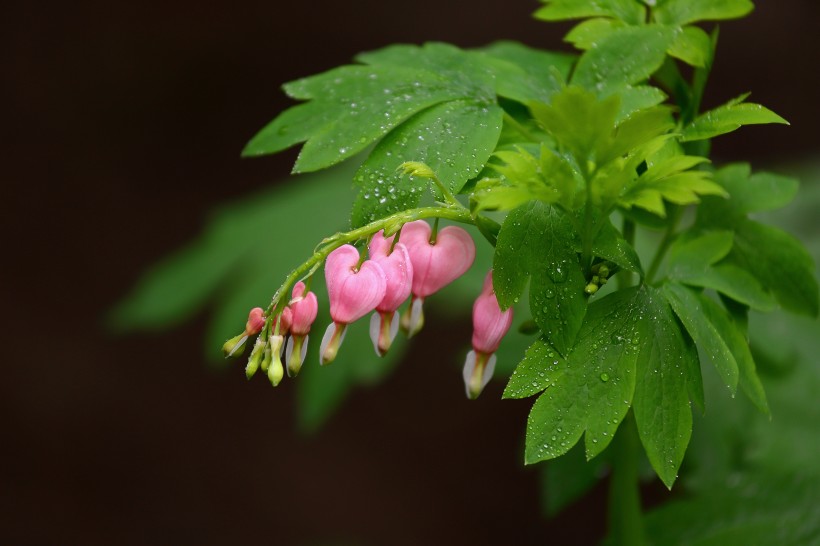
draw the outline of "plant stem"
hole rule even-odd
[[[469,210],[459,204],[458,206],[426,207],[406,210],[372,222],[356,229],[342,233],[338,233],[325,239],[319,244],[311,257],[291,272],[274,295],[270,304],[266,310],[267,321],[271,321],[284,307],[287,301],[287,291],[300,279],[313,274],[317,270],[332,251],[342,246],[365,238],[381,230],[425,218],[441,218],[458,222],[475,225],[478,220],[471,215]]]
[[[642,518],[638,474],[638,467],[640,448],[636,424],[631,409],[620,426],[612,443],[613,455],[613,471],[611,476],[608,503],[609,531],[612,544],[628,546],[642,546],[646,544]]]
[[[684,209],[679,206],[669,205],[671,212],[667,229],[659,245],[655,255],[646,274],[646,283],[651,284],[669,248],[677,235],[676,230]]]

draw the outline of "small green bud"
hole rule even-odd
[[[223,344],[222,349],[225,358],[238,357],[243,353],[248,336],[244,332],[228,340]]]
[[[598,271],[598,274],[601,278],[606,279],[609,275],[610,271],[607,265],[603,264],[601,264]]]
[[[595,294],[598,290],[599,289],[598,285],[593,283],[588,283],[585,288],[585,292],[590,295]]]
[[[408,161],[401,164],[397,169],[401,171],[405,175],[414,176],[424,178],[433,179],[437,178],[434,172],[429,166],[424,163],[415,161]]]
[[[260,337],[257,339],[246,366],[246,376],[249,380],[254,375],[259,368],[262,360],[264,356],[266,344],[265,340]]]
[[[267,372],[268,378],[274,387],[280,383],[284,375],[284,368],[281,359],[281,354],[284,341],[284,337],[281,335],[272,335],[270,338],[270,342],[267,347],[267,353],[271,360]]]

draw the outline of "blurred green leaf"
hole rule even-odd
[[[786,120],[760,104],[740,102],[736,100],[700,115],[683,128],[681,139],[684,142],[710,139],[716,136],[732,132],[744,125],[777,123],[789,125]]]
[[[534,17],[547,21],[556,21],[589,17],[611,17],[619,19],[630,24],[641,24],[645,19],[645,7],[632,0],[542,0],[546,5],[535,12]]]
[[[704,67],[711,62],[712,50],[711,39],[707,33],[699,27],[693,26],[684,26],[677,34],[668,51],[669,55],[679,59],[694,67]]]
[[[653,12],[654,20],[660,23],[684,25],[693,22],[703,20],[720,20],[740,18],[751,12],[754,6],[750,0],[659,0]]]

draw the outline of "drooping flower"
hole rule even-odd
[[[326,365],[333,361],[343,340],[347,325],[373,311],[384,298],[386,292],[387,278],[381,266],[372,260],[366,260],[360,264],[360,256],[358,250],[351,245],[343,245],[330,253],[325,264],[325,274],[330,304],[331,323],[325,333],[320,350],[321,365]]]
[[[284,336],[280,334],[270,336],[266,349],[266,358],[270,361],[267,370],[268,378],[273,386],[278,386],[284,375],[284,370],[281,357],[284,346]]]
[[[292,298],[288,307],[292,313],[292,320],[290,330],[291,335],[287,343],[286,356],[288,377],[294,377],[299,373],[307,350],[310,328],[317,315],[318,307],[316,295],[312,292],[305,293],[306,285],[300,281],[294,287],[292,291]]]
[[[412,294],[411,305],[402,317],[402,328],[411,336],[418,332],[423,325],[423,314],[422,307],[424,299],[433,294],[465,273],[471,266],[475,258],[475,245],[469,234],[462,228],[455,226],[448,226],[438,231],[435,240],[431,242],[432,228],[423,219],[403,225],[399,241],[406,246],[413,267]]]
[[[369,246],[370,259],[380,265],[385,273],[387,281],[385,295],[381,302],[376,306],[375,313],[371,316],[370,333],[376,353],[380,356],[384,356],[388,351],[397,332],[399,324],[399,318],[397,310],[410,295],[412,287],[413,267],[406,246],[402,243],[397,243],[391,250],[393,238],[385,238],[382,230],[373,236]]]
[[[508,331],[511,325],[513,317],[512,307],[502,312],[493,290],[492,279],[492,270],[486,276],[481,294],[477,298],[473,307],[473,331],[472,342],[473,350],[468,353],[463,371],[463,375],[467,397],[471,399],[477,398],[492,376],[496,361],[495,354],[503,337]]]
[[[289,307],[285,307],[272,323],[270,331],[270,337],[268,340],[268,345],[261,363],[261,368],[263,372],[269,372],[269,366],[275,358],[281,359],[270,351],[270,340],[274,334],[278,332],[279,335],[283,336],[287,335],[290,329],[292,320],[292,312]],[[281,367],[281,362],[279,364]]]

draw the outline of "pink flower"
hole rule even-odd
[[[297,375],[304,360],[308,344],[310,328],[317,315],[318,309],[317,298],[313,292],[305,292],[306,285],[300,281],[294,287],[292,291],[292,298],[287,309],[291,311],[290,337],[287,342],[286,355],[288,376],[293,377]]]
[[[333,322],[328,328],[323,339],[320,351],[322,365],[328,364],[334,360],[345,333],[346,326],[374,310],[384,298],[387,287],[387,278],[380,264],[368,259],[360,264],[360,254],[352,245],[344,245],[330,253],[325,264],[325,273],[330,305],[330,312]]]
[[[245,335],[249,336],[257,334],[261,331],[265,323],[264,311],[259,306],[250,310],[245,329]]]
[[[486,276],[481,294],[476,300],[473,307],[473,330],[472,342],[473,350],[468,354],[463,371],[466,391],[468,398],[475,399],[487,384],[494,370],[496,359],[495,354],[503,337],[508,331],[511,325],[513,317],[512,307],[502,312],[494,295],[492,283],[492,270]]]
[[[422,305],[425,298],[433,294],[465,273],[471,266],[475,258],[475,245],[469,234],[462,228],[455,226],[448,226],[438,231],[434,242],[430,241],[432,233],[431,227],[422,219],[404,225],[401,230],[400,240],[407,248],[413,269],[412,290],[412,302],[402,319],[402,325],[410,337],[418,332],[423,325]]]
[[[371,316],[370,333],[376,353],[380,356],[384,356],[389,349],[398,330],[399,322],[397,310],[410,295],[412,286],[413,270],[409,255],[404,244],[397,243],[391,253],[392,238],[386,239],[381,231],[374,235],[369,246],[369,252],[371,260],[379,264],[385,273],[387,280],[385,295],[383,299],[376,307],[376,312]]]

